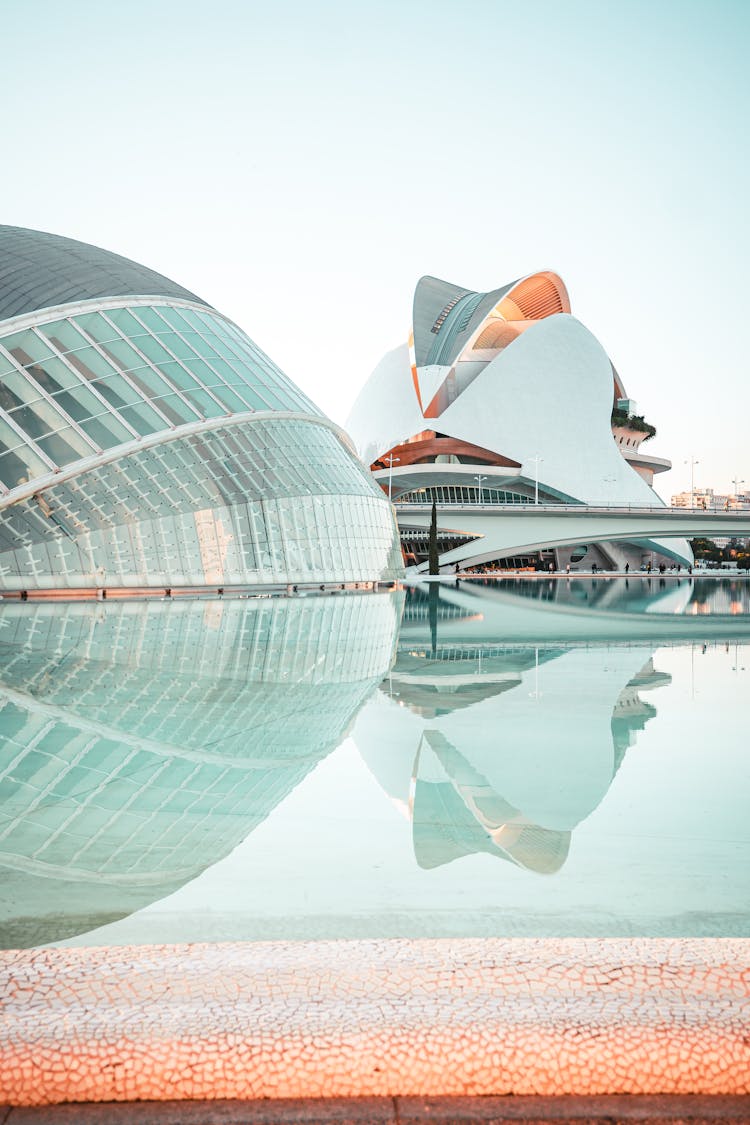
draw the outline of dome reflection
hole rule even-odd
[[[120,918],[168,894],[232,851],[344,737],[358,711],[390,667],[401,604],[400,595],[348,595],[341,597],[209,601],[5,606],[0,613],[0,761],[0,921],[3,947],[19,947],[63,939]]]

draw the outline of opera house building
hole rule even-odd
[[[258,583],[390,581],[402,571],[397,531],[389,502],[355,454],[347,438],[236,325],[196,295],[150,269],[112,253],[70,239],[4,225],[0,229],[0,590],[241,585]]]
[[[408,508],[438,502],[441,561],[461,561],[462,565],[492,561],[513,565],[543,564],[559,568],[582,561],[608,568],[640,566],[644,560],[689,563],[693,556],[685,540],[589,543],[554,541],[542,557],[500,557],[492,545],[492,525],[498,526],[498,514],[489,516],[473,546],[462,532],[460,509],[473,505],[569,505],[665,507],[652,487],[654,475],[672,467],[669,461],[643,450],[656,429],[639,414],[606,352],[589,330],[573,317],[566,286],[557,274],[546,270],[489,292],[475,292],[429,276],[420,279],[414,295],[411,330],[407,339],[382,359],[359,395],[346,426],[359,451],[395,502],[406,559],[423,569],[428,548],[423,519],[410,522]]]

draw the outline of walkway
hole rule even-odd
[[[540,939],[535,938],[278,942],[44,949],[0,952],[0,993],[5,997],[3,1037],[0,1041],[0,1103],[38,1106],[55,1102],[336,1097],[425,1098],[460,1096],[740,1095],[750,1093],[748,941],[744,939]]]

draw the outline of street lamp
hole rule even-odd
[[[392,468],[394,463],[400,463],[400,459],[396,457],[391,453],[388,458],[389,467],[388,486],[388,492],[389,502],[392,502]]]
[[[617,479],[615,475],[611,475],[603,478],[605,485],[614,485]],[[605,487],[606,506],[611,507],[612,505],[611,494],[612,490]]]
[[[695,509],[695,500],[694,477],[694,466],[700,463],[700,461],[692,457],[688,462],[687,460],[683,463],[687,464],[689,463],[691,467],[691,509]]]
[[[537,454],[529,458],[530,461],[534,462],[535,466],[535,485],[534,502],[537,506],[539,502],[538,495],[539,471],[539,464],[543,462],[543,458]]]
[[[487,479],[488,479],[486,475],[477,474],[474,477],[478,484],[479,500],[479,505],[483,504],[483,499],[482,482]]]

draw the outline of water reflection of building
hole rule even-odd
[[[657,643],[695,639],[722,641],[737,636],[746,636],[750,627],[750,592],[741,581],[654,577],[638,576],[626,578],[491,579],[464,580],[441,585],[437,597],[418,587],[410,589],[400,634],[402,640],[415,639],[432,645],[439,615],[439,634],[442,642],[460,643],[533,642],[544,648],[549,642],[632,641],[640,640]]]
[[[444,622],[454,634],[461,630],[455,604],[448,604],[449,614],[443,623],[440,604],[437,630],[417,627],[402,632],[396,662],[377,699],[360,714],[354,732],[355,741],[370,770],[395,803],[411,820],[414,851],[420,867],[433,868],[474,852],[489,854],[543,874],[559,870],[568,855],[573,829],[600,804],[631,745],[656,710],[639,693],[668,682],[670,677],[654,670],[649,649],[640,647],[509,644],[467,638],[477,632],[477,614],[464,615],[467,640],[440,638]]]
[[[116,919],[172,892],[233,849],[343,738],[359,708],[389,668],[400,608],[400,595],[351,595],[340,597],[173,603],[4,607],[0,617],[0,740],[3,766],[0,772],[0,916],[6,948],[65,938]]]
[[[734,578],[679,577],[637,574],[629,578],[577,578],[566,580],[538,578],[533,581],[515,578],[487,579],[487,588],[555,605],[640,614],[647,613],[701,615],[724,614],[734,616],[750,613],[750,586],[746,580]]]

